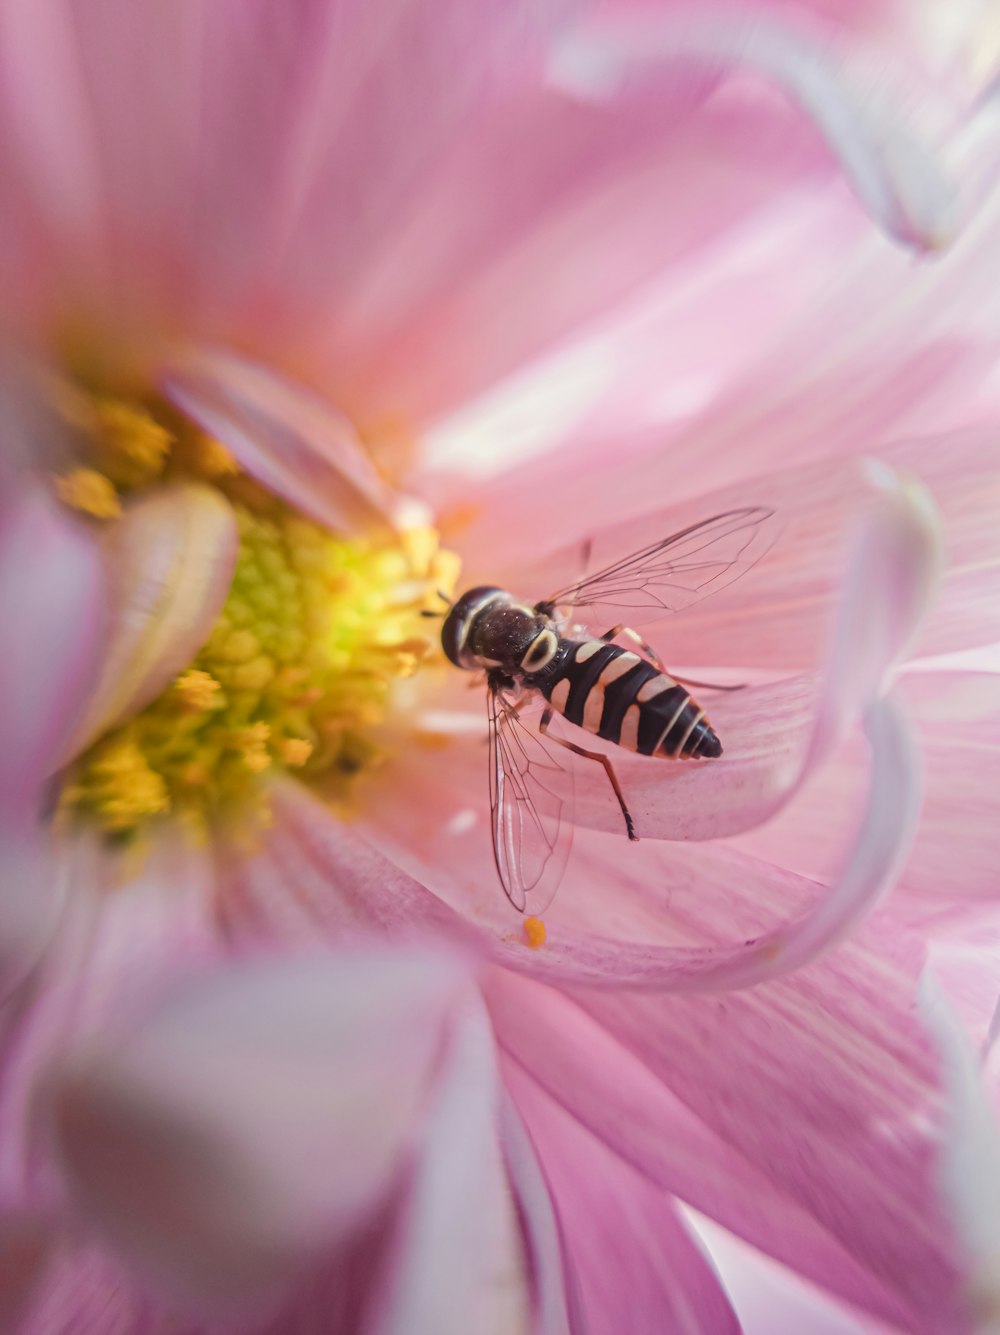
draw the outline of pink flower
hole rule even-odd
[[[436,1330],[737,1330],[737,1318],[677,1207],[683,1201],[832,1295],[906,1332],[973,1330],[983,1238],[954,1174],[942,1079],[915,1000],[922,966],[995,911],[996,679],[918,660],[996,642],[995,294],[986,282],[999,225],[957,58],[936,71],[918,22],[905,30],[913,83],[935,79],[912,127],[828,41],[865,33],[859,6],[673,7],[581,20],[575,6],[248,4],[147,11],[115,2],[71,10],[44,2],[0,19],[0,168],[11,199],[0,240],[12,333],[5,345],[0,614],[14,635],[1,667],[4,1035],[1,1259],[9,1317],[30,1329]],[[630,847],[597,765],[577,772],[575,848],[541,948],[531,949],[499,888],[489,850],[484,700],[435,654],[416,613],[462,557],[462,583],[496,583],[534,600],[575,576],[587,538],[594,567],[709,515],[746,503],[773,507],[781,533],[746,577],[644,632],[682,675],[747,684],[710,702],[725,758],[677,767],[615,755],[642,842]],[[963,1018],[981,1028],[988,974],[978,953]]]

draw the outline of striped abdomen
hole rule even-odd
[[[609,741],[645,755],[664,755],[672,758],[717,757],[722,753],[721,744],[702,710],[686,689],[646,660],[614,644],[596,640],[578,642],[563,640],[549,671],[539,674],[538,687],[550,702],[570,722]]]

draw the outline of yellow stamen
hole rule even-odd
[[[209,637],[187,668],[147,708],[103,737],[79,758],[62,795],[62,808],[94,821],[115,837],[137,837],[151,819],[168,814],[199,836],[219,819],[242,829],[267,823],[270,815],[261,775],[291,769],[331,800],[343,802],[356,775],[379,764],[383,753],[366,730],[382,722],[395,680],[411,674],[438,648],[439,627],[420,618],[423,607],[442,609],[438,589],[451,596],[458,573],[458,558],[439,549],[435,531],[418,527],[391,540],[347,539],[319,528],[240,471],[228,451],[165,407],[150,407],[145,399],[102,396],[60,381],[57,403],[80,446],[83,466],[56,482],[60,498],[79,509],[90,491],[118,503],[118,494],[194,477],[215,487],[235,515],[240,544],[229,596]]]
[[[192,668],[181,675],[175,683],[174,688],[184,705],[190,710],[201,712],[222,707],[226,702],[219,682],[202,669]]]
[[[216,440],[200,433],[195,433],[187,446],[187,453],[193,468],[199,475],[209,480],[235,476],[239,471],[236,461],[228,449]]]
[[[94,444],[104,472],[120,487],[129,488],[147,485],[158,478],[162,472],[173,441],[173,435],[142,406],[112,397],[105,397],[94,400]]]
[[[54,479],[57,496],[66,505],[92,517],[103,520],[117,518],[121,512],[121,504],[115,487],[111,480],[94,469],[80,467]]]
[[[283,739],[277,744],[282,758],[290,768],[298,768],[302,766],[308,761],[314,750],[313,743],[305,739],[292,737]]]

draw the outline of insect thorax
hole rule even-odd
[[[558,647],[558,637],[550,619],[517,602],[504,590],[484,586],[467,592],[457,601],[445,621],[442,631],[442,644],[449,659],[458,666],[470,669],[497,668],[512,678],[536,671],[550,662]]]

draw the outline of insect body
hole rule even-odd
[[[534,605],[523,604],[502,588],[484,585],[469,590],[451,606],[441,630],[444,653],[458,668],[486,671],[491,745],[490,779],[493,847],[498,872],[508,898],[521,911],[542,912],[557,887],[568,852],[570,824],[564,817],[572,796],[571,772],[548,742],[602,764],[618,800],[630,839],[636,837],[632,818],[609,756],[549,732],[554,712],[585,731],[638,754],[676,759],[715,758],[723,748],[703,709],[629,625],[615,624],[599,638],[569,636],[563,614],[587,609],[629,610],[633,620],[666,614],[730,583],[753,565],[768,545],[763,529],[772,511],[749,508],[725,513],[669,537]],[[523,705],[541,696],[545,702],[535,734],[518,717]],[[612,642],[628,634],[643,651],[641,655]]]

